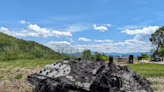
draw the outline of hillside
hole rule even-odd
[[[56,52],[53,50],[36,42],[32,41],[26,41],[22,39],[18,39],[14,37],[8,35],[0,32],[0,60],[7,60],[24,59],[32,59],[39,58],[54,59],[58,59],[68,57],[65,55],[61,55],[60,53]]]

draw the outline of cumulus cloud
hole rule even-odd
[[[149,37],[151,37],[151,34],[155,32],[159,27],[157,26],[148,26],[150,27],[145,27],[141,29],[137,29],[131,30],[133,32],[124,31],[129,35],[133,35],[131,34],[135,35],[133,39],[128,39],[122,42],[110,43],[93,44],[85,45],[75,45],[74,47],[86,49],[90,49],[92,51],[102,52],[107,53],[111,53],[115,52],[120,53],[125,53],[140,52],[148,52],[152,49],[151,44],[150,40],[149,42]],[[93,40],[96,42],[105,42],[105,40]],[[134,31],[139,31],[137,32]]]
[[[96,42],[113,42],[113,40],[93,40]]]
[[[30,24],[28,27],[28,29],[20,31],[21,32],[10,31],[9,29],[2,27],[0,28],[0,32],[3,32],[9,35],[14,36],[29,37],[44,37],[45,38],[49,36],[54,36],[58,37],[63,36],[71,36],[72,38],[72,34],[69,32],[62,32],[53,30],[49,30],[45,28],[42,28],[35,24],[33,25],[34,24]]]
[[[22,20],[20,21],[19,22],[19,23],[24,24],[27,22],[23,20]]]
[[[104,31],[109,29],[105,26],[101,26],[97,27],[95,23],[93,26],[93,27],[95,30],[99,30],[101,32],[106,32]]]
[[[141,35],[146,34],[150,34],[155,32],[159,27],[157,26],[148,26],[150,27],[146,27],[142,29],[137,29],[131,30],[127,29],[120,32],[121,33],[125,32],[126,33],[130,35],[139,34]]]
[[[120,53],[125,53],[140,52],[149,52],[150,50],[151,48],[152,50],[151,43],[149,40],[149,38],[151,34],[136,34],[135,35],[133,39],[128,39],[122,42],[110,43],[105,43],[105,42],[105,41],[108,42],[110,41],[111,42],[113,41],[111,40],[93,40],[96,42],[104,42],[104,43],[98,44],[94,44],[82,45],[71,45],[71,46],[76,48],[80,50],[81,52],[85,49],[90,49],[92,51],[102,52],[107,53],[111,53],[115,52]],[[143,27],[142,30],[145,30]],[[136,30],[135,28],[134,30]],[[151,33],[151,31],[149,32]],[[153,32],[155,32],[154,30]]]
[[[88,39],[86,38],[81,37],[77,40],[84,41],[91,41],[91,39]]]
[[[70,47],[71,43],[70,43],[66,41],[54,41],[56,42],[52,41],[50,42],[48,42],[44,45],[47,46],[53,50],[60,53],[68,53],[67,49],[68,50],[69,49],[68,46]]]

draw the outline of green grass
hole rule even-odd
[[[19,74],[15,76],[16,79],[20,79],[24,76],[21,74]]]
[[[135,71],[135,72],[143,77],[157,77],[164,76],[164,65],[160,64],[153,64],[155,63],[151,64],[150,63],[148,64],[131,64],[127,65],[131,70]]]
[[[5,76],[1,76],[0,74],[0,79],[4,77]]]
[[[161,84],[157,81],[152,81],[151,83],[156,85],[159,84]]]
[[[31,59],[33,60],[29,59],[24,59],[26,60],[12,60],[4,61],[0,61],[1,65],[0,63],[0,68],[5,68],[11,66],[14,68],[15,67],[26,67],[24,68],[34,67],[34,69],[37,65],[41,67],[45,66],[47,64],[51,64],[57,61],[58,60],[48,59]],[[8,71],[7,69],[7,72],[11,72],[10,68]],[[61,60],[60,58],[59,60]]]
[[[9,91],[1,90],[3,91],[1,92],[11,92]]]
[[[6,79],[10,80],[15,79],[13,78],[15,77],[11,76]]]
[[[4,74],[5,73],[2,69],[1,72],[1,74]]]
[[[11,71],[12,73],[11,68],[7,70],[6,73],[11,73]]]
[[[18,68],[16,72],[19,72],[20,70]]]
[[[153,90],[158,90],[158,88],[156,87],[152,87]]]

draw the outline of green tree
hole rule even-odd
[[[143,58],[148,58],[149,56],[147,54],[141,53],[141,56],[143,56]]]
[[[108,60],[107,59],[106,56],[101,56],[101,60],[104,61]]]
[[[88,49],[87,49],[83,51],[81,57],[83,60],[90,59],[92,58],[92,55],[90,50]]]
[[[164,42],[164,26],[160,27],[158,30],[157,29],[155,33],[151,34],[151,38],[148,39],[152,42],[152,45],[153,49],[149,51],[153,52],[151,53],[155,55],[155,54],[159,54],[159,50],[161,49],[162,45]],[[153,47],[153,45],[154,45],[154,46]],[[154,53],[155,52],[157,53]]]
[[[106,56],[103,52],[102,56]]]
[[[159,52],[158,52],[160,56],[162,56],[163,58],[164,54],[164,42],[161,47]],[[155,53],[155,52],[154,51],[154,53]]]
[[[95,54],[95,59],[96,61],[100,61],[102,58],[101,59],[102,55],[97,52],[95,52],[94,56]]]

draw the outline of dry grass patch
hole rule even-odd
[[[151,77],[149,78],[145,78],[148,80],[152,83],[151,86],[154,91],[155,92],[164,92],[164,77]]]

